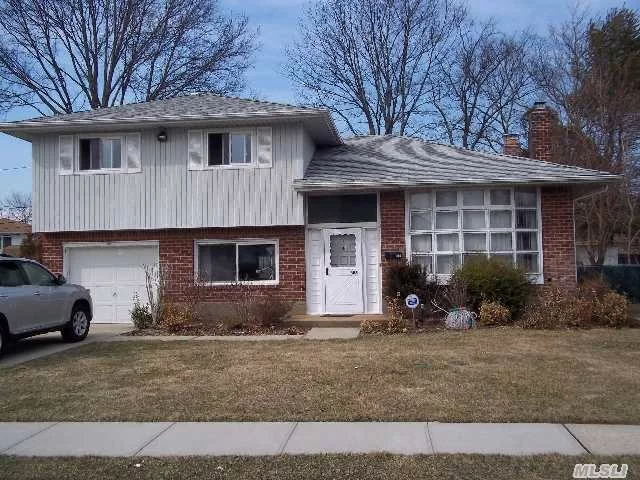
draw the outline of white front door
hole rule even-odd
[[[323,229],[325,264],[324,286],[325,294],[325,312],[331,314],[349,314],[364,313],[363,290],[362,243],[362,228],[347,228],[343,229]]]

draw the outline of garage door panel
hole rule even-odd
[[[98,323],[130,323],[130,312],[133,306],[133,298],[137,294],[143,303],[147,303],[146,284],[144,266],[157,264],[158,258],[158,246],[147,245],[143,246],[112,246],[98,245],[68,248],[66,252],[67,275],[71,283],[77,283],[90,289],[94,305],[94,321]]]

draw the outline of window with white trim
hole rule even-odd
[[[424,265],[429,273],[446,278],[460,265],[474,256],[486,256],[500,258],[520,266],[533,276],[541,277],[539,191],[535,188],[517,188],[442,190],[408,193],[408,247],[411,261]]]
[[[234,131],[222,133],[212,132],[207,133],[207,166],[234,165],[244,165],[251,164],[254,157],[253,151],[254,135],[249,131]]]
[[[274,240],[259,240],[225,241],[204,240],[196,242],[196,266],[195,277],[198,282],[209,284],[224,284],[242,282],[261,284],[274,284],[278,282],[278,242]]]
[[[58,174],[63,175],[72,175],[78,173],[82,174],[137,173],[142,171],[140,150],[141,136],[137,131],[129,133],[91,134],[76,135],[59,135],[58,140]]]
[[[78,140],[79,144],[78,155],[80,171],[105,170],[121,169],[123,165],[123,140],[121,136],[115,137],[80,137]]]

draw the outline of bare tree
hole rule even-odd
[[[479,24],[470,21],[462,22],[453,34],[456,40],[446,60],[437,65],[437,73],[431,93],[433,108],[433,125],[437,134],[447,142],[471,149],[487,148],[496,151],[501,150],[503,134],[513,132],[532,97],[535,87],[530,75],[528,65],[530,48],[533,42],[532,36],[526,33],[519,35],[508,36],[498,31],[492,22]]]
[[[454,0],[324,0],[310,7],[307,11],[301,26],[301,38],[288,49],[287,74],[299,88],[304,99],[310,103],[328,108],[338,116],[352,133],[387,134],[396,133],[402,135],[418,128],[415,119],[425,108],[431,88],[430,75],[435,65],[442,61],[450,46],[450,33],[465,16],[465,10]]]
[[[624,184],[610,187],[606,193],[579,202],[576,208],[576,230],[580,239],[584,241],[592,264],[602,264],[607,250],[616,238],[625,237],[629,256],[634,243],[638,240],[640,193],[639,177],[640,169],[640,45],[640,21],[637,12],[627,9],[611,10],[605,19],[590,19],[586,10],[575,9],[570,21],[553,30],[534,68],[536,79],[542,91],[559,112],[564,125],[559,128],[554,142],[558,160],[571,164],[617,173],[625,176]]]
[[[30,106],[42,113],[68,113],[84,108],[100,108],[121,104],[128,100],[150,100],[169,97],[182,93],[206,90],[225,94],[239,91],[243,86],[243,73],[248,68],[251,55],[255,48],[255,34],[249,30],[247,18],[226,16],[220,10],[215,0],[0,0],[0,100],[4,100],[5,108],[13,106]]]
[[[32,216],[32,199],[31,194],[16,192],[12,192],[3,199],[0,200],[0,216],[2,217],[11,219],[26,224],[31,224]]]

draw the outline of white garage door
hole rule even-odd
[[[90,289],[94,307],[94,316],[93,321],[99,323],[131,323],[130,314],[133,303],[133,298],[137,293],[143,303],[147,303],[147,297],[145,283],[144,265],[158,264],[158,245],[143,244],[145,245],[128,244],[124,246],[115,245],[101,246],[66,246],[65,251],[65,274],[69,283],[78,284]]]

